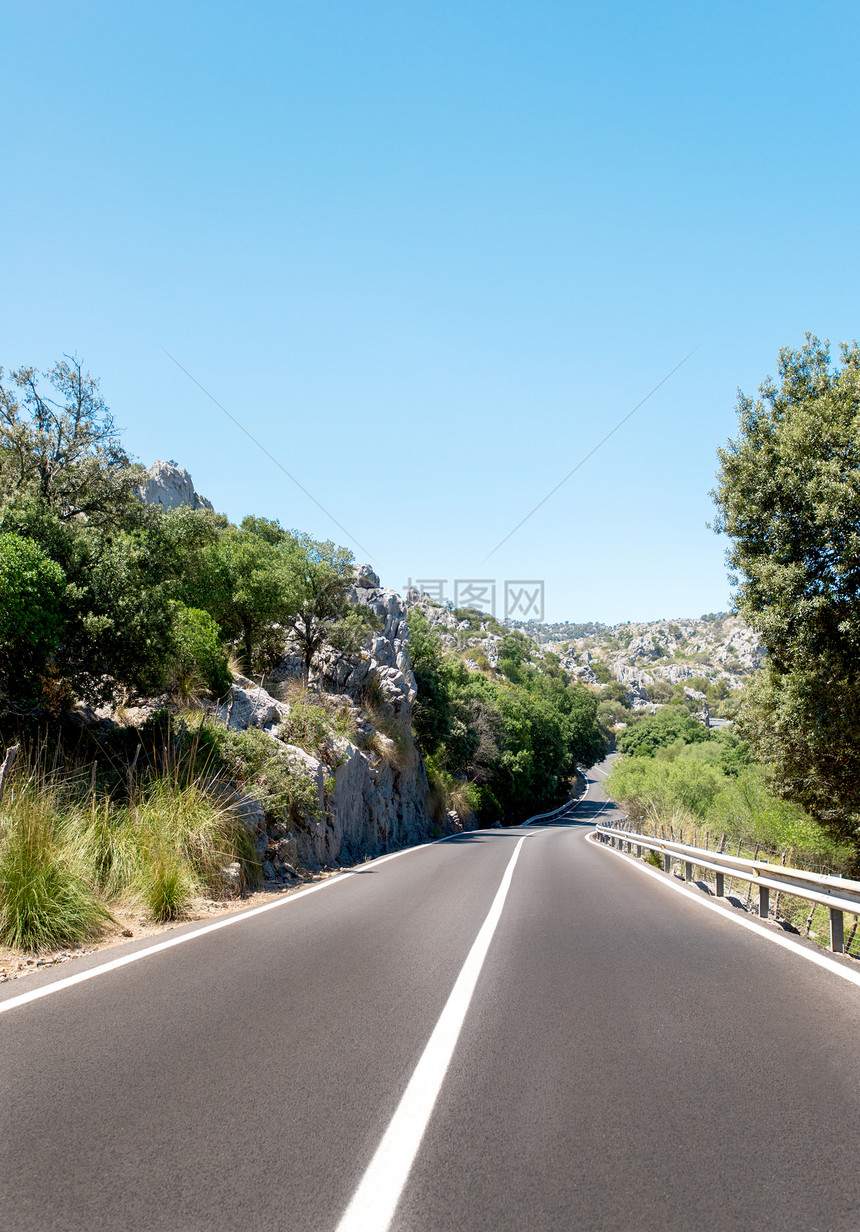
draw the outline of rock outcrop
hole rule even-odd
[[[228,696],[213,712],[213,717],[237,732],[257,727],[278,743],[297,773],[315,785],[318,808],[316,817],[309,815],[300,826],[279,818],[262,818],[260,807],[246,801],[247,819],[268,881],[291,880],[299,867],[314,868],[346,864],[423,841],[442,832],[462,831],[464,821],[452,812],[436,823],[425,812],[428,782],[423,760],[412,737],[412,709],[418,692],[410,661],[407,604],[397,592],[380,586],[378,577],[368,565],[358,566],[349,601],[369,607],[381,625],[361,653],[351,658],[329,653],[310,683],[348,711],[357,734],[352,738],[331,732],[323,748],[310,752],[282,740],[282,732],[293,707],[242,676],[235,679]],[[270,678],[284,686],[301,675],[301,657],[288,643],[284,660]]]
[[[614,678],[628,687],[634,700],[643,696],[645,688],[661,680],[672,685],[683,684],[692,679],[704,679],[713,684],[724,682],[729,691],[743,688],[749,674],[762,664],[764,655],[753,632],[737,615],[725,613],[694,620],[685,618],[644,623],[628,623],[611,627],[590,626],[587,635],[566,639],[564,626],[547,626],[528,630],[548,649],[561,649],[560,660],[564,669],[591,684],[598,680],[591,664],[603,663]]]
[[[144,503],[158,505],[165,510],[170,510],[186,505],[194,509],[213,509],[213,504],[196,492],[189,472],[172,462],[158,460],[149,468],[149,477],[146,483],[136,490]]]

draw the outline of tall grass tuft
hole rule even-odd
[[[186,755],[171,754],[169,748],[127,784],[114,784],[113,795],[96,792],[96,773],[82,775],[64,766],[58,748],[34,750],[9,783],[0,807],[0,943],[22,950],[37,951],[79,943],[99,934],[111,920],[110,904],[144,905],[155,920],[163,922],[182,917],[197,894],[219,897],[236,891],[235,867],[226,875],[227,867],[239,863],[241,889],[256,886],[261,871],[251,835],[234,805],[235,793],[219,779],[193,741]]]
[[[0,943],[19,949],[36,952],[82,942],[99,934],[112,918],[106,906],[99,899],[83,870],[75,844],[75,831],[68,823],[68,811],[58,792],[49,786],[42,790],[32,779],[4,800],[0,846]]]

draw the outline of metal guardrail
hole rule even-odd
[[[588,789],[588,784],[586,780],[586,785],[579,795],[574,797],[567,801],[556,809],[550,812],[533,816],[527,819],[521,824],[520,828],[525,827],[536,821],[547,820],[562,816],[566,811],[572,808],[581,801]]]
[[[836,953],[844,953],[844,912],[860,916],[860,882],[830,874],[821,874],[710,850],[598,823],[595,830],[600,840],[623,850],[625,846],[641,858],[643,848],[662,854],[664,871],[671,872],[673,859],[684,865],[684,880],[693,881],[693,866],[708,869],[716,874],[716,897],[724,897],[725,876],[745,881],[758,889],[760,918],[767,918],[770,911],[770,890],[788,894],[829,908],[830,922],[830,949]]]

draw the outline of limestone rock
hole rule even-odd
[[[370,565],[365,563],[356,566],[354,584],[357,589],[380,589],[380,581],[378,576],[373,570]]]
[[[157,460],[149,470],[149,476],[145,484],[136,490],[140,498],[144,503],[160,506],[163,510],[172,510],[184,505],[194,509],[213,509],[213,504],[196,492],[190,475],[187,470],[171,462]]]
[[[231,730],[242,731],[252,727],[267,729],[276,726],[289,715],[289,705],[278,701],[267,692],[244,677],[238,677],[232,685],[225,701],[216,708],[215,713]]]

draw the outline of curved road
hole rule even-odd
[[[9,1232],[250,1232],[293,1229],[311,1232],[529,1232],[796,1229],[800,1232],[856,1232],[860,1225],[860,1177],[858,1173],[860,988],[727,919],[587,840],[595,814],[604,808],[598,767],[573,819],[521,829],[472,832],[378,861],[265,909],[239,913],[206,930],[193,924],[169,934],[173,944],[103,972],[104,964],[153,948],[147,940],[73,961],[0,988],[0,1228]]]

